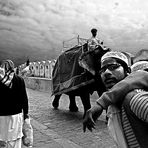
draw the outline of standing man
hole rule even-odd
[[[146,88],[146,84],[148,87],[148,76],[147,72],[141,71],[128,75],[129,72],[128,63],[123,53],[117,52],[108,52],[102,57],[101,62],[101,70],[100,72],[102,80],[108,91],[100,97],[105,96],[107,98],[100,101],[100,98],[97,100],[97,104],[93,107],[87,111],[86,115],[83,122],[83,130],[85,131],[87,127],[91,132],[93,127],[94,129],[96,119],[101,115],[102,111],[108,107],[109,119],[108,124],[109,130],[115,141],[118,147],[123,148],[129,148],[133,147],[138,148],[146,148],[148,144],[148,108],[148,103],[147,99],[148,97],[148,93],[143,90],[138,90],[134,88]],[[123,99],[116,100],[121,97]],[[111,96],[112,100],[108,97]],[[127,93],[127,95],[124,94]]]
[[[88,41],[88,45],[89,51],[91,51],[95,49],[97,45],[102,44],[104,43],[102,42],[98,39],[97,39],[96,35],[97,37],[97,30],[98,29],[94,28],[92,29],[91,30],[92,36]]]

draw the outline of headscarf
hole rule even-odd
[[[92,28],[91,31],[92,33],[96,33],[97,31],[97,29],[96,28]]]
[[[10,60],[4,60],[1,65],[1,68],[2,66],[5,70],[5,72],[9,72],[7,71],[13,72],[14,70],[14,63]]]
[[[12,81],[14,74],[14,63],[10,60],[4,60],[1,65],[0,70],[0,81],[4,84],[10,88],[12,87]]]

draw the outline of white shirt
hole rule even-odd
[[[89,50],[91,50],[95,49],[96,45],[99,45],[100,44],[98,39],[96,37],[92,37],[88,40],[88,44]]]

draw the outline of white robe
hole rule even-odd
[[[20,145],[20,142],[18,144],[18,140],[20,141],[21,139],[23,135],[22,131],[23,119],[23,115],[24,114],[20,113],[19,114],[7,116],[0,116],[0,141],[5,141],[8,145]],[[17,147],[15,146],[15,148],[22,148],[18,146]]]

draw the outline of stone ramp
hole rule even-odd
[[[31,89],[27,89],[27,93],[29,97],[29,102],[31,121],[34,131],[34,144],[33,148],[116,148],[114,143],[110,136],[106,127],[105,120],[105,113],[100,117],[96,124],[96,129],[92,133],[88,131],[84,134],[82,130],[82,125],[83,107],[81,102],[79,98],[76,99],[78,107],[79,107],[79,112],[75,113],[73,113],[69,112],[68,107],[68,99],[67,97],[63,95],[60,101],[60,103],[59,110],[54,110],[51,105],[52,99],[54,98],[50,98],[50,94],[48,93],[36,91]],[[95,99],[91,99],[92,106],[95,102]]]

